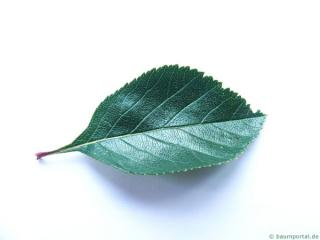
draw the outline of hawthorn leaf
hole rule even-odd
[[[187,67],[180,67],[176,65],[166,66],[153,69],[143,74],[108,97],[97,107],[87,128],[70,144],[56,150],[48,152],[43,152],[36,154],[38,159],[51,154],[78,151],[104,163],[128,173],[148,175],[153,175],[173,173],[222,164],[237,158],[247,147],[260,132],[266,116],[260,111],[253,112],[245,100],[236,93],[222,87],[222,83],[209,76],[204,76],[203,72]]]

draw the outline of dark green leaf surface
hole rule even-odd
[[[137,174],[163,174],[183,171],[225,163],[237,157],[258,134],[266,117],[259,111],[254,113],[244,99],[230,90],[222,88],[221,83],[208,76],[204,76],[202,72],[186,67],[181,67],[174,65],[153,69],[136,79],[105,99],[97,108],[87,129],[72,143],[51,153],[58,153],[74,151],[79,151],[93,158],[124,171]]]

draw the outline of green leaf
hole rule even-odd
[[[38,158],[51,154],[75,151],[79,151],[97,160],[129,173],[154,175],[172,173],[217,165],[233,160],[243,152],[249,144],[258,134],[265,119],[264,114],[259,111],[253,112],[244,99],[229,89],[222,88],[222,84],[216,80],[194,69],[175,66],[166,66],[148,71],[107,98],[98,106],[88,126],[81,135],[70,144],[57,150],[37,154]]]

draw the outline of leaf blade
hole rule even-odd
[[[223,163],[235,158],[237,154],[241,153],[258,134],[265,119],[264,115],[259,111],[254,113],[244,99],[229,89],[223,89],[221,83],[194,69],[173,65],[150,70],[105,99],[97,108],[86,130],[70,144],[56,151],[60,152],[79,151],[89,156],[127,172],[138,174],[160,174],[178,172]],[[231,131],[236,128],[240,133],[244,129],[250,133],[248,136],[237,136]],[[229,139],[229,142],[222,144],[222,138]],[[258,127],[253,127],[252,122],[258,123]],[[230,126],[222,130],[217,128],[224,126]],[[220,148],[226,149],[223,153],[219,152]],[[220,145],[213,141],[220,140]],[[237,122],[238,126],[232,125]]]

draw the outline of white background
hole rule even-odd
[[[0,240],[124,239],[154,240],[269,239],[270,234],[320,234],[320,193],[319,122],[320,38],[319,34],[320,10],[319,1],[185,1],[58,1],[0,1],[0,109],[1,113],[0,138],[1,153],[0,164]],[[35,160],[34,152],[56,149],[70,142],[85,128],[95,108],[105,97],[144,72],[154,67],[175,63],[194,67],[211,75],[242,95],[255,109],[259,108],[269,116],[259,137],[244,155],[237,160],[224,166],[175,175],[161,176],[131,176],[120,172],[78,153],[64,154],[48,157],[39,162]]]

